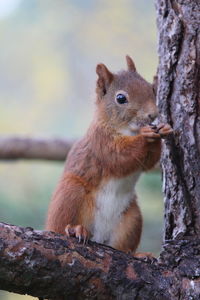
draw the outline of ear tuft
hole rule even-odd
[[[127,55],[126,54],[126,59],[129,72],[130,71],[132,71],[136,72],[136,68],[134,63],[131,57]]]
[[[98,76],[97,85],[97,90],[96,88],[97,93],[101,96],[105,95],[109,86],[112,81],[114,76],[113,75],[107,68],[104,64],[98,64],[96,68],[96,72]]]
[[[98,64],[96,68],[96,72],[99,77],[99,78],[103,79],[106,83],[111,83],[112,79],[113,79],[113,75],[107,68],[104,64]]]

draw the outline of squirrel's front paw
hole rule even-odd
[[[149,125],[141,128],[140,130],[140,134],[144,136],[150,142],[152,142],[156,140],[156,139],[165,138],[169,135],[173,133],[173,131],[172,127],[168,124],[159,124],[158,126],[154,125]]]
[[[153,142],[161,137],[159,133],[158,132],[157,126],[147,125],[149,126],[142,127],[140,130],[140,134],[146,138],[148,142]]]
[[[87,243],[87,242],[89,238],[89,233],[85,227],[81,225],[74,225],[68,224],[65,228],[65,230],[67,237],[74,237],[78,238],[78,240],[80,243],[82,239],[84,244],[86,243]]]
[[[161,138],[165,138],[169,135],[173,133],[173,131],[172,127],[168,124],[161,124],[157,126],[157,129],[159,134]]]

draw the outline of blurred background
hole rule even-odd
[[[128,54],[133,57],[138,70],[148,81],[152,81],[153,76],[156,72],[157,61],[156,44],[156,19],[153,0],[149,1],[143,0],[83,0],[0,0],[0,41],[1,45],[0,56],[0,130],[1,136],[14,135],[45,137],[54,137],[77,138],[82,136],[90,123],[94,109],[95,85],[96,78],[95,69],[97,63],[103,62],[113,71],[118,71],[126,67],[124,55]],[[37,229],[43,229],[48,203],[63,168],[63,163],[40,161],[20,161],[14,162],[0,161],[0,221],[23,226],[31,226]],[[139,201],[144,217],[144,230],[140,250],[158,254],[161,248],[162,234],[162,198],[160,173],[152,172],[142,176],[137,188]],[[18,295],[0,291],[0,299],[9,300],[31,299],[31,297]]]

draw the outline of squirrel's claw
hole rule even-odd
[[[67,237],[74,237],[78,238],[78,242],[80,243],[83,239],[83,244],[86,244],[89,238],[89,233],[85,227],[81,225],[74,225],[76,226],[69,224],[65,227],[65,230]]]

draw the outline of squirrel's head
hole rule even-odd
[[[135,65],[132,59],[127,55],[126,58],[128,69],[127,71],[122,71],[116,74],[111,73],[104,64],[98,64],[96,68],[96,72],[98,76],[97,85],[96,87],[98,112],[100,118],[101,118],[107,122],[119,132],[137,132],[140,127],[150,124],[158,116],[158,111],[155,99],[156,97],[153,85],[150,84],[137,73]]]

